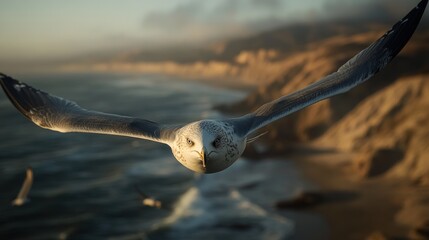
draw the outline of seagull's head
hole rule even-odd
[[[200,173],[213,173],[221,171],[228,167],[237,159],[244,149],[239,152],[239,149],[233,150],[238,146],[233,143],[234,139],[232,135],[228,133],[227,126],[221,122],[210,120],[204,120],[189,124],[181,128],[178,132],[174,146],[172,146],[173,154],[179,162],[190,170]]]

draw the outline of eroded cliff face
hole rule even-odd
[[[386,173],[393,176],[400,176],[409,178],[417,183],[429,186],[429,75],[416,75],[416,76],[401,78],[390,86],[379,91],[362,102],[342,119],[326,131],[324,135],[313,142],[320,146],[334,147],[344,151],[352,151],[358,153],[355,160],[358,170],[365,176],[374,176]]]
[[[429,48],[427,44],[429,40],[429,32],[420,29],[399,56],[391,64],[369,81],[348,92],[310,106],[266,127],[268,134],[264,137],[270,152],[288,152],[294,145],[311,143],[317,146],[332,148],[356,153],[355,164],[359,174],[367,177],[383,175],[394,176],[404,176],[419,184],[429,185]],[[307,48],[276,62],[284,71],[280,76],[260,87],[241,102],[222,108],[229,111],[238,111],[243,113],[254,110],[264,103],[300,89],[318,80],[335,70],[351,57],[380,36],[381,32],[377,29],[369,32],[335,36],[313,43],[309,43]]]

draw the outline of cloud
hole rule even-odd
[[[271,23],[274,25],[278,23],[278,16],[283,13],[286,3],[282,0],[267,0],[263,1],[253,0],[226,0],[210,1],[188,0],[167,11],[154,11],[146,15],[143,20],[143,26],[145,30],[150,32],[160,38],[174,38],[175,40],[190,41],[192,42],[219,39],[227,37],[247,35],[258,31],[258,25],[254,22],[263,22],[264,28]]]
[[[395,20],[402,17],[405,13],[417,4],[417,1],[390,0],[364,0],[360,1],[350,0],[327,0],[323,10],[323,18],[334,19],[344,19],[365,20],[378,21]]]
[[[266,30],[281,26],[291,22],[302,21],[314,21],[344,19],[350,19],[382,22],[395,20],[401,17],[416,4],[416,1],[390,0],[363,0],[359,1],[353,0],[322,0],[318,1],[302,0],[219,0],[213,1],[185,0],[179,2],[168,10],[155,10],[144,16],[143,21],[143,28],[151,37],[153,41],[162,45],[166,43],[183,44],[206,43],[206,42],[251,35]]]

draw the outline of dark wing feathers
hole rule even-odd
[[[172,136],[170,130],[154,122],[142,119],[105,113],[87,110],[81,107],[74,102],[43,92],[3,74],[0,74],[0,83],[7,96],[17,109],[27,118],[41,127],[62,132],[85,132],[126,136],[146,139],[166,143],[170,141]]]

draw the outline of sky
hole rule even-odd
[[[215,39],[239,35],[244,35],[290,18],[298,12],[321,5],[322,1],[308,0],[221,0],[213,1],[191,0],[170,0],[166,1],[154,0],[76,0],[72,1],[50,0],[40,0],[36,1],[24,0],[0,0],[0,27],[1,31],[0,46],[0,60],[16,61],[20,60],[53,59],[60,57],[72,57],[84,54],[137,47],[150,47],[168,44],[183,43],[193,44]]]
[[[0,63],[19,64],[28,62],[65,60],[94,55],[108,55],[115,52],[126,51],[134,49],[148,49],[176,45],[197,45],[233,37],[250,35],[262,30],[273,28],[292,21],[314,19],[331,14],[331,10],[341,2],[343,8],[335,13],[356,14],[368,14],[364,11],[359,11],[356,7],[358,1],[360,6],[371,0],[354,1],[350,0],[220,0],[213,1],[193,0],[78,0],[69,1],[59,0],[0,0]],[[407,1],[412,7],[413,1]],[[390,0],[396,3],[400,0]],[[388,0],[379,0],[380,3]]]

